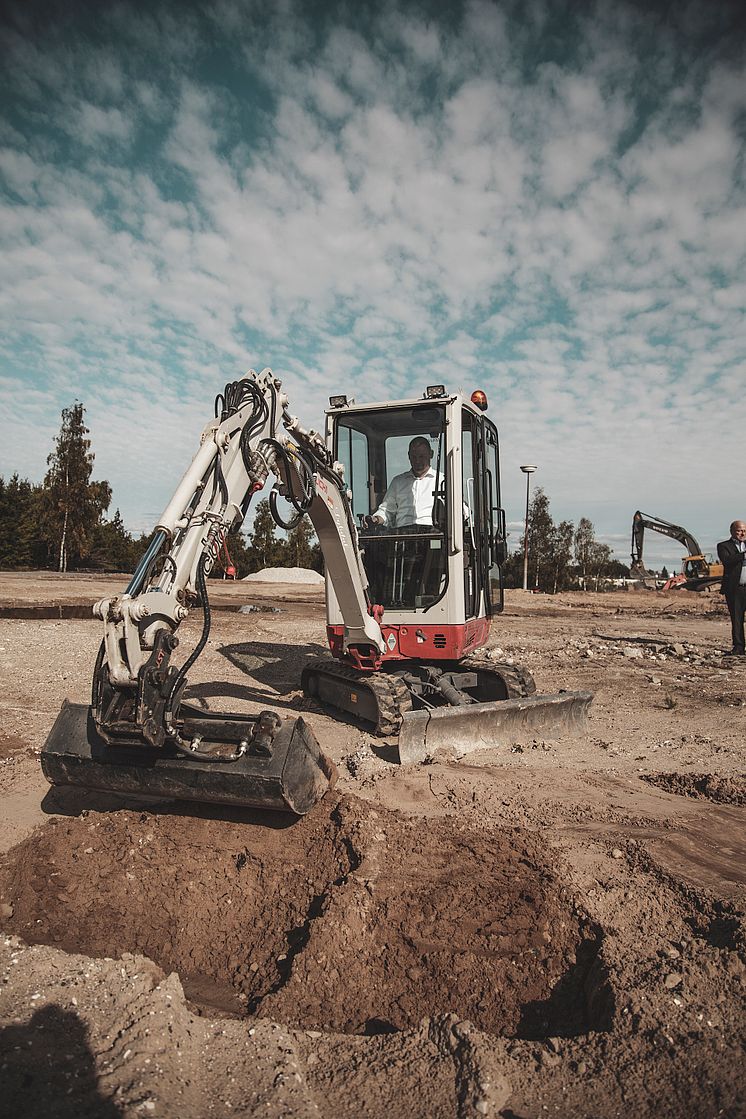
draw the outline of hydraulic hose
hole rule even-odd
[[[100,674],[102,667],[105,654],[105,641],[101,640],[95,663],[92,681],[91,702],[91,707],[95,710],[98,706],[101,696],[101,687]]]
[[[211,624],[211,616],[205,574],[205,568],[208,556],[205,552],[200,559],[197,570],[197,586],[203,603],[204,621],[202,633],[199,642],[175,677],[164,710],[164,723],[172,743],[178,752],[185,756],[202,761],[217,762],[235,762],[246,753],[247,746],[241,744],[236,752],[228,755],[203,751],[185,744],[173,724],[173,704],[177,693],[188,672],[203,650],[208,640]]]
[[[313,485],[313,471],[306,456],[299,447],[294,446],[294,455],[298,464],[297,472],[302,489],[301,497],[297,497],[289,480],[287,486],[287,500],[296,511],[296,515],[285,521],[280,514],[277,505],[277,491],[273,489],[270,493],[269,502],[273,518],[278,525],[286,530],[290,530],[296,527],[311,505],[314,496]],[[275,439],[267,439],[262,442],[262,446],[269,446],[282,461],[288,479],[292,468],[289,455],[285,446]]]
[[[202,633],[196,646],[185,663],[181,666],[176,675],[168,696],[164,710],[164,721],[168,731],[171,726],[173,711],[173,706],[176,694],[190,668],[196,661],[203,650],[209,637],[211,622],[211,615],[205,577],[205,567],[208,558],[205,552],[200,559],[197,569],[197,586],[202,600],[204,619]]]

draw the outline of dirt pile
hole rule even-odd
[[[676,882],[636,840],[614,848],[574,842],[572,867],[538,832],[496,826],[483,802],[478,827],[453,817],[411,818],[343,796],[289,828],[282,819],[186,817],[169,811],[87,813],[76,819],[51,821],[6,855],[1,869],[3,926],[21,935],[0,942],[0,1049],[7,1116],[269,1115],[271,1119],[360,1114],[378,1119],[405,1112],[414,1119],[539,1115],[610,1117],[622,1112],[676,1119],[683,1115],[743,1115],[741,1052],[746,1038],[743,1010],[746,946],[743,918],[737,908]],[[85,950],[66,955],[56,947],[24,947],[24,940]]]
[[[719,777],[711,774],[699,774],[659,773],[652,775],[646,775],[645,780],[658,787],[680,795],[694,798],[711,800],[718,803],[746,805],[746,777],[740,776]]]
[[[245,576],[241,582],[258,583],[291,584],[295,583],[320,586],[324,584],[324,576],[308,568],[292,567],[290,568],[265,568],[255,573]]]
[[[51,823],[9,854],[2,875],[2,898],[12,915],[7,926],[26,940],[101,957],[143,953],[167,972],[178,971],[187,994],[198,1004],[272,1017],[300,1027],[369,1034],[405,1029],[434,1014],[455,1013],[487,1031],[508,1036],[572,1035],[602,1026],[611,1009],[596,998],[591,1023],[586,992],[599,941],[554,870],[537,838],[515,828],[478,833],[449,820],[427,828],[352,798],[326,799],[321,808],[289,828],[279,816],[275,827],[177,815],[120,812]]]

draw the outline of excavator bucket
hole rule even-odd
[[[438,750],[448,751],[458,757],[479,750],[511,745],[523,738],[546,737],[551,738],[582,733],[585,729],[588,708],[593,698],[590,692],[568,691],[550,695],[531,695],[523,697],[468,705],[409,711],[402,718],[399,741],[399,755],[401,764],[420,763],[433,757]]]
[[[221,760],[206,761],[133,742],[107,743],[98,732],[89,706],[65,702],[42,749],[41,767],[48,781],[54,786],[74,786],[118,794],[183,800],[210,804],[285,811],[304,816],[336,781],[336,771],[332,762],[323,754],[313,733],[301,718],[283,720],[273,740],[271,752],[265,755],[246,753],[235,761]],[[203,721],[207,733],[220,719],[194,710],[190,718]],[[251,716],[244,716],[245,726],[253,721]]]

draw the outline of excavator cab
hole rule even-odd
[[[498,432],[486,414],[487,400],[480,390],[469,398],[433,385],[418,399],[359,406],[343,397],[332,398],[326,426],[327,452],[341,465],[358,537],[358,549],[367,583],[368,611],[380,625],[381,645],[350,640],[348,613],[340,604],[334,568],[326,565],[327,634],[332,657],[306,664],[301,677],[305,695],[371,723],[380,736],[397,736],[400,762],[422,761],[442,748],[458,753],[513,740],[515,735],[580,728],[591,697],[587,692],[537,696],[533,678],[520,666],[476,654],[487,645],[491,617],[503,610],[502,566],[506,558],[505,514],[501,504]],[[410,452],[413,442],[426,445],[430,464],[428,478]]]
[[[456,659],[484,641],[491,616],[503,608],[501,565],[505,557],[505,514],[501,506],[497,429],[478,406],[458,393],[448,393],[440,386],[431,386],[420,400],[358,406],[338,398],[327,414],[327,443],[330,452],[344,467],[353,513],[359,525],[359,542],[373,607],[381,610],[387,645],[386,659],[428,656],[433,659]],[[329,640],[334,654],[344,624],[335,599],[333,581],[327,580]],[[426,443],[431,457],[427,476],[416,479],[407,454],[413,442]],[[397,494],[409,492],[414,484],[420,496],[396,503]]]

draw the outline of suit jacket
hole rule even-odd
[[[735,594],[736,589],[740,584],[741,569],[744,556],[739,549],[733,539],[729,539],[717,544],[717,554],[724,567],[724,572],[720,592],[727,596]]]

